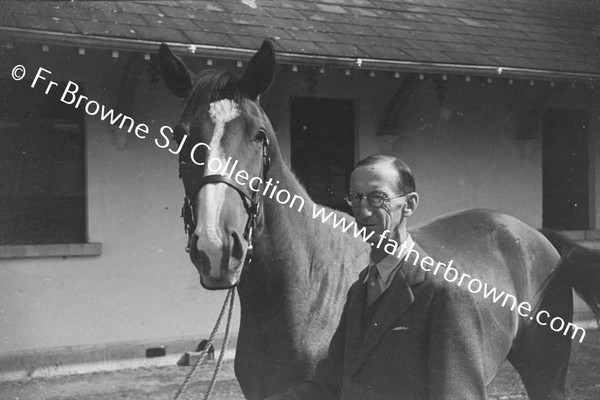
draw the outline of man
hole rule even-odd
[[[403,162],[393,157],[377,155],[361,160],[351,175],[350,190],[347,200],[352,209],[357,224],[375,232],[369,239],[372,247],[369,266],[361,272],[357,281],[351,286],[339,325],[330,343],[328,356],[318,363],[313,377],[279,395],[273,396],[268,400],[299,399],[347,399],[460,400],[465,399],[486,400],[486,384],[492,377],[489,372],[492,368],[484,362],[485,350],[480,311],[469,292],[413,265],[411,257],[427,257],[426,253],[413,240],[407,230],[407,220],[416,211],[419,200],[413,175]]]

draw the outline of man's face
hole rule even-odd
[[[372,207],[368,202],[366,198],[361,199],[359,206],[351,208],[359,229],[363,227],[376,233],[370,237],[370,242],[377,242],[381,234],[386,230],[391,231],[390,238],[394,238],[397,232],[398,227],[402,221],[403,210],[406,205],[406,197],[392,198],[400,194],[397,186],[398,178],[398,174],[394,167],[388,163],[382,162],[372,165],[359,167],[354,170],[350,179],[350,190],[358,193],[364,196],[372,192],[378,192],[385,195],[390,201],[385,203],[379,208]]]

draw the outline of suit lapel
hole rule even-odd
[[[423,282],[425,278],[425,273],[418,265],[414,265],[410,262],[402,261],[391,285],[387,290],[368,329],[362,337],[363,310],[366,299],[366,289],[364,283],[361,292],[363,296],[354,296],[352,312],[360,316],[357,321],[352,317],[352,326],[348,326],[351,331],[352,342],[348,342],[349,345],[357,346],[353,349],[359,349],[356,358],[352,357],[349,373],[351,377],[366,360],[382,337],[413,303],[414,297],[411,287]],[[419,252],[420,259],[428,255],[415,243],[414,249]],[[409,261],[415,260],[413,255]],[[360,337],[356,339],[357,333]]]

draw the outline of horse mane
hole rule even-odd
[[[242,86],[239,78],[227,71],[223,70],[204,70],[196,78],[192,89],[186,100],[182,116],[186,116],[216,101],[227,99],[239,102],[247,95]]]

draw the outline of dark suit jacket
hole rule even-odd
[[[464,286],[460,287],[413,264],[414,255],[409,260],[401,265],[366,332],[362,333],[364,305],[366,300],[366,269],[361,272],[357,281],[351,286],[339,325],[330,343],[328,356],[317,364],[314,376],[284,393],[269,398],[269,400],[298,399],[349,399],[456,400],[483,400],[487,398],[486,387],[498,366],[488,361],[496,358],[485,352],[497,351],[484,336],[491,334],[483,327],[482,313],[489,314]],[[415,245],[421,259],[427,255],[420,246]],[[489,315],[483,318],[489,322]]]

